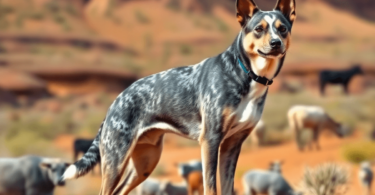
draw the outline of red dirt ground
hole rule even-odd
[[[322,136],[320,141],[321,145],[321,151],[310,151],[308,150],[302,153],[298,151],[294,142],[291,142],[276,146],[265,147],[257,149],[251,148],[247,146],[243,148],[238,162],[235,179],[235,188],[238,192],[242,193],[241,177],[244,172],[251,169],[266,169],[270,161],[278,159],[284,160],[283,174],[292,186],[297,186],[302,176],[303,172],[305,166],[315,166],[327,162],[334,162],[343,165],[348,166],[350,171],[350,182],[348,191],[348,195],[358,194],[358,192],[362,192],[357,177],[358,166],[349,164],[342,159],[341,152],[341,147],[347,144],[360,141],[363,137],[360,133],[356,133],[348,138],[341,139],[328,135]],[[174,143],[170,141],[165,145],[159,165],[164,167],[166,174],[157,178],[167,178],[173,181],[178,182],[182,180],[177,174],[177,170],[173,163],[177,162],[186,161],[200,158],[200,151],[199,147],[176,147]],[[71,144],[73,140],[73,136],[63,136],[56,140],[55,144],[60,148],[67,152],[71,153]],[[99,176],[94,177],[89,174],[81,179],[80,183],[85,182],[89,182],[91,187],[94,182],[96,190],[100,182]],[[168,140],[173,140],[173,135],[168,135]],[[70,183],[79,182],[77,181],[70,181]],[[371,193],[375,193],[374,189]]]

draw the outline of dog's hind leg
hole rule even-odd
[[[249,129],[235,134],[228,138],[224,140],[220,146],[219,155],[219,167],[220,181],[221,193],[222,195],[233,194],[234,176],[236,168],[237,162],[240,152],[242,144],[246,138],[247,138],[251,131],[251,129]]]
[[[131,157],[129,164],[127,166],[127,173],[123,177],[123,181],[116,187],[115,194],[127,195],[135,188],[146,179],[147,179],[154,169],[159,161],[162,152],[163,144],[163,139],[164,135],[163,134],[155,138],[158,140],[155,144],[142,143],[138,142],[133,151]]]
[[[101,157],[102,183],[100,193],[100,195],[113,195],[117,193],[114,193],[116,188],[122,180],[123,175],[129,170],[126,169],[129,163],[129,160],[134,149],[136,144],[135,141],[131,143],[130,143],[124,153],[120,154],[120,153],[108,153],[103,154],[102,150],[101,152],[102,156]]]

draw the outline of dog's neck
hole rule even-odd
[[[257,55],[253,55],[249,54],[244,50],[243,45],[243,35],[242,30],[237,37],[232,47],[235,47],[236,52],[238,56],[248,70],[252,70],[257,76],[265,77],[270,80],[272,80],[276,75],[280,66],[282,65],[281,59],[271,58],[265,58],[261,56]]]

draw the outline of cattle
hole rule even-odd
[[[190,172],[187,178],[188,184],[187,182],[188,186],[187,188],[188,190],[188,195],[193,195],[196,193],[198,193],[198,195],[203,195],[203,178],[202,171],[194,171]]]
[[[17,158],[0,158],[0,195],[52,195],[54,190],[55,186],[64,186],[65,182],[61,180],[62,175],[66,169],[70,164],[62,161],[58,159],[46,158],[35,156],[30,155]]]
[[[136,194],[139,195],[158,195],[162,192],[160,192],[160,188],[161,182],[159,180],[152,178],[147,178],[146,180],[139,185],[137,186],[136,190]]]
[[[163,181],[162,180],[160,187],[160,193],[157,195],[187,195],[188,193],[187,189],[187,185],[185,181],[184,181],[180,183],[173,183],[167,180]]]
[[[281,167],[284,162],[285,161],[276,160],[271,162],[270,161],[269,171],[275,172],[278,173],[280,173],[281,175],[282,171]]]
[[[242,178],[242,182],[244,189],[244,195],[256,195],[261,194],[276,195],[301,195],[301,193],[293,190],[293,189],[280,173],[275,171],[263,170],[252,170],[245,173]]]
[[[371,168],[371,164],[369,162],[365,161],[366,162],[362,162],[360,168],[358,172],[359,181],[364,190],[364,195],[370,195],[371,193],[371,189],[373,177],[373,172]]]
[[[339,84],[343,85],[345,94],[348,94],[348,87],[349,83],[353,76],[360,74],[363,74],[363,71],[359,65],[355,65],[351,68],[346,70],[321,70],[319,74],[320,90],[321,95],[324,96],[325,94],[325,86],[328,84]]]
[[[194,171],[198,171],[202,172],[202,170],[203,170],[201,161],[197,160],[191,160],[187,162],[178,163],[174,164],[178,167],[178,174],[185,179],[186,183],[187,182],[187,178],[190,172]]]
[[[287,114],[290,129],[295,132],[296,140],[299,150],[303,152],[304,146],[301,136],[302,131],[305,127],[312,131],[313,137],[312,141],[310,141],[309,146],[311,150],[312,148],[313,141],[319,151],[320,147],[318,140],[320,132],[324,129],[328,129],[341,138],[349,131],[348,127],[341,124],[332,119],[325,111],[322,107],[318,106],[296,105],[290,108]]]
[[[78,156],[80,153],[85,154],[87,152],[91,145],[93,141],[93,139],[88,139],[79,138],[75,139],[73,146],[73,162],[76,162],[78,160]],[[94,174],[94,170],[92,170],[92,174]],[[99,163],[99,168],[100,166],[100,161]]]

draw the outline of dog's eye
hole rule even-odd
[[[255,31],[259,33],[263,31],[263,27],[261,26],[259,26],[255,28]]]
[[[281,26],[280,25],[279,30],[281,33],[285,33],[287,29],[286,28],[285,26]]]

